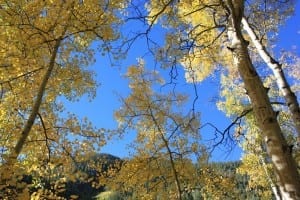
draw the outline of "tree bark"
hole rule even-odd
[[[259,159],[262,165],[264,170],[267,177],[267,179],[270,184],[270,186],[272,190],[276,200],[282,200],[281,194],[277,185],[273,183],[275,182],[273,181],[271,176],[268,171],[266,161],[265,163],[265,159],[260,153],[259,158]]]
[[[46,72],[45,73],[41,84],[38,90],[37,95],[37,96],[33,105],[32,110],[26,123],[21,133],[21,135],[17,142],[17,143],[14,148],[8,155],[6,163],[2,166],[1,167],[0,175],[1,175],[0,179],[0,183],[10,178],[10,175],[14,172],[13,168],[16,162],[18,157],[21,152],[26,140],[27,139],[35,120],[38,114],[39,110],[45,91],[48,81],[52,73],[53,69],[55,65],[55,61],[59,47],[61,43],[62,37],[59,37],[55,42],[48,67]]]
[[[246,19],[242,17],[242,24],[244,29],[248,34],[251,39],[252,42],[256,48],[259,54],[264,61],[267,65],[272,71],[276,79],[277,85],[284,97],[287,105],[291,114],[294,125],[297,132],[297,143],[300,144],[300,111],[299,104],[297,98],[295,94],[291,89],[289,84],[287,81],[284,73],[280,63],[273,58],[262,44],[254,31],[249,25]]]
[[[264,87],[262,82],[251,61],[248,51],[248,42],[244,40],[241,30],[241,21],[243,13],[244,1],[240,0],[227,0],[226,3],[229,12],[228,37],[231,43],[230,50],[232,51],[233,55],[234,66],[237,67],[242,78],[252,104],[254,114],[257,124],[262,132],[267,150],[267,152],[272,161],[277,179],[282,198],[285,199],[300,199],[300,177],[294,160],[291,154],[290,149],[285,139],[278,122],[276,114],[273,109],[265,87]]]

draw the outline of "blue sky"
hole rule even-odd
[[[294,14],[291,18],[287,20],[285,24],[281,26],[281,28],[279,32],[278,42],[275,50],[283,50],[281,49],[290,50],[294,50],[296,47],[296,52],[297,52],[299,56],[300,52],[300,45],[299,47],[300,41],[300,1],[296,1],[295,13]]]
[[[101,84],[97,91],[97,96],[91,103],[84,97],[78,102],[72,103],[68,102],[66,105],[67,110],[73,112],[81,117],[87,116],[97,127],[111,128],[112,129],[116,127],[117,125],[113,117],[113,112],[120,107],[120,103],[118,100],[118,95],[125,97],[129,93],[128,81],[121,76],[125,73],[127,67],[137,63],[137,57],[144,57],[146,61],[146,66],[151,68],[154,64],[152,60],[149,56],[141,54],[142,52],[146,52],[144,40],[139,40],[131,49],[126,59],[122,60],[121,67],[116,66],[112,67],[108,58],[97,55],[95,65],[90,68],[96,71],[97,82]],[[218,80],[208,79],[197,85],[199,94],[199,99],[197,103],[197,106],[201,112],[201,123],[211,122],[221,130],[225,129],[230,124],[230,120],[226,118],[222,112],[218,111],[213,101],[214,97],[218,96]],[[300,3],[298,0],[296,10],[296,14],[288,20],[286,24],[280,29],[278,43],[275,49],[277,51],[282,49],[291,50],[295,48],[295,45],[300,45]],[[130,150],[126,147],[134,138],[134,133],[128,133],[121,139],[114,138],[116,139],[107,142],[109,143],[101,149],[103,153],[109,153],[121,157],[127,157]],[[216,161],[239,160],[241,155],[241,151],[237,145],[231,152],[226,152],[227,149],[222,146],[214,151],[211,160]],[[202,136],[204,140],[211,137],[214,132],[214,130],[210,128],[201,129]],[[188,90],[192,88],[182,82],[178,87],[183,87]],[[298,54],[300,53],[299,47],[295,49]],[[183,77],[183,73],[179,74]]]

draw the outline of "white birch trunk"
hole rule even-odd
[[[267,165],[263,156],[261,155],[259,155],[259,158],[264,170],[267,177],[267,179],[270,184],[270,186],[272,190],[276,200],[282,200],[282,197],[281,197],[279,189],[275,183],[274,185],[274,183],[271,176],[268,171],[267,166]]]
[[[234,64],[237,68],[243,80],[252,105],[257,124],[262,132],[269,157],[271,158],[274,168],[282,198],[285,199],[300,199],[300,177],[294,160],[291,154],[289,146],[288,146],[277,120],[276,114],[273,109],[265,87],[264,86],[251,61],[248,51],[248,42],[245,41],[242,35],[241,26],[242,13],[237,12],[243,12],[244,1],[240,0],[227,0],[227,5],[230,11],[229,15],[228,36],[231,43],[230,48],[233,54]]]
[[[251,39],[252,42],[256,48],[260,56],[272,71],[276,79],[277,85],[284,97],[287,105],[292,116],[293,122],[298,135],[297,139],[297,143],[299,143],[300,145],[300,110],[296,95],[294,93],[291,89],[286,79],[282,68],[280,63],[275,60],[268,52],[266,49],[259,40],[257,36],[253,30],[249,25],[246,19],[242,17],[242,24],[244,29],[248,34]]]

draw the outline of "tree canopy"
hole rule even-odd
[[[83,199],[85,194],[80,194],[71,189],[83,185],[99,199],[110,194],[111,198],[132,199],[219,199],[223,198],[300,199],[300,178],[299,174],[300,154],[300,110],[298,101],[299,91],[299,59],[297,53],[283,51],[280,56],[274,48],[280,27],[294,12],[295,1],[278,1],[206,0],[200,1],[182,0],[178,1],[170,0],[134,1],[118,0],[43,0],[3,0],[0,4],[0,20],[1,24],[0,43],[0,135],[0,197],[4,199]],[[127,96],[119,96],[121,107],[113,114],[118,126],[109,130],[92,123],[90,117],[82,118],[65,108],[63,97],[68,101],[78,101],[85,95],[91,100],[96,97],[97,82],[95,76],[96,72],[88,68],[101,56],[109,56],[111,63],[119,62],[130,90]],[[212,123],[203,124],[200,116],[206,115],[205,111],[199,110],[199,85],[208,78],[219,85],[215,104],[232,122],[223,132]],[[231,141],[243,150],[242,162],[237,164],[209,164],[210,152],[227,141]],[[102,147],[117,137],[126,138],[128,133],[134,133],[135,139],[130,146],[132,154],[127,158],[121,159],[100,155]],[[143,40],[145,52],[138,52],[138,62],[125,67],[122,62],[138,40]],[[215,130],[209,133],[201,131],[207,124]],[[203,139],[203,134],[209,134],[213,140],[209,143]],[[105,195],[95,194],[106,189]],[[255,195],[247,194],[250,189]]]

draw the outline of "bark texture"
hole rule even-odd
[[[270,185],[276,200],[280,200],[282,199],[278,186],[275,184],[274,183],[270,174],[268,171],[266,161],[265,163],[265,158],[261,155],[259,155],[260,162],[261,162],[264,169],[265,173],[267,177],[267,179]]]
[[[241,19],[242,13],[236,13],[239,12],[243,12],[244,1],[240,0],[226,0],[226,6],[229,11],[228,37],[231,44],[230,48],[233,54],[234,64],[237,68],[244,82],[244,84],[250,98],[257,124],[262,132],[268,152],[267,152],[272,161],[277,179],[281,195],[283,199],[300,199],[300,177],[294,160],[291,154],[290,149],[285,139],[277,120],[276,114],[273,109],[265,87],[264,86],[251,61],[248,51],[248,42],[244,40],[241,30]]]
[[[244,29],[248,34],[251,39],[252,42],[256,48],[260,56],[272,71],[276,79],[277,85],[285,99],[286,104],[288,107],[292,117],[298,137],[297,138],[297,143],[300,144],[300,111],[299,104],[297,98],[295,94],[291,89],[289,84],[287,81],[284,73],[280,63],[273,58],[269,53],[265,47],[260,41],[257,36],[253,29],[251,28],[249,24],[245,18],[242,18],[242,24]]]

